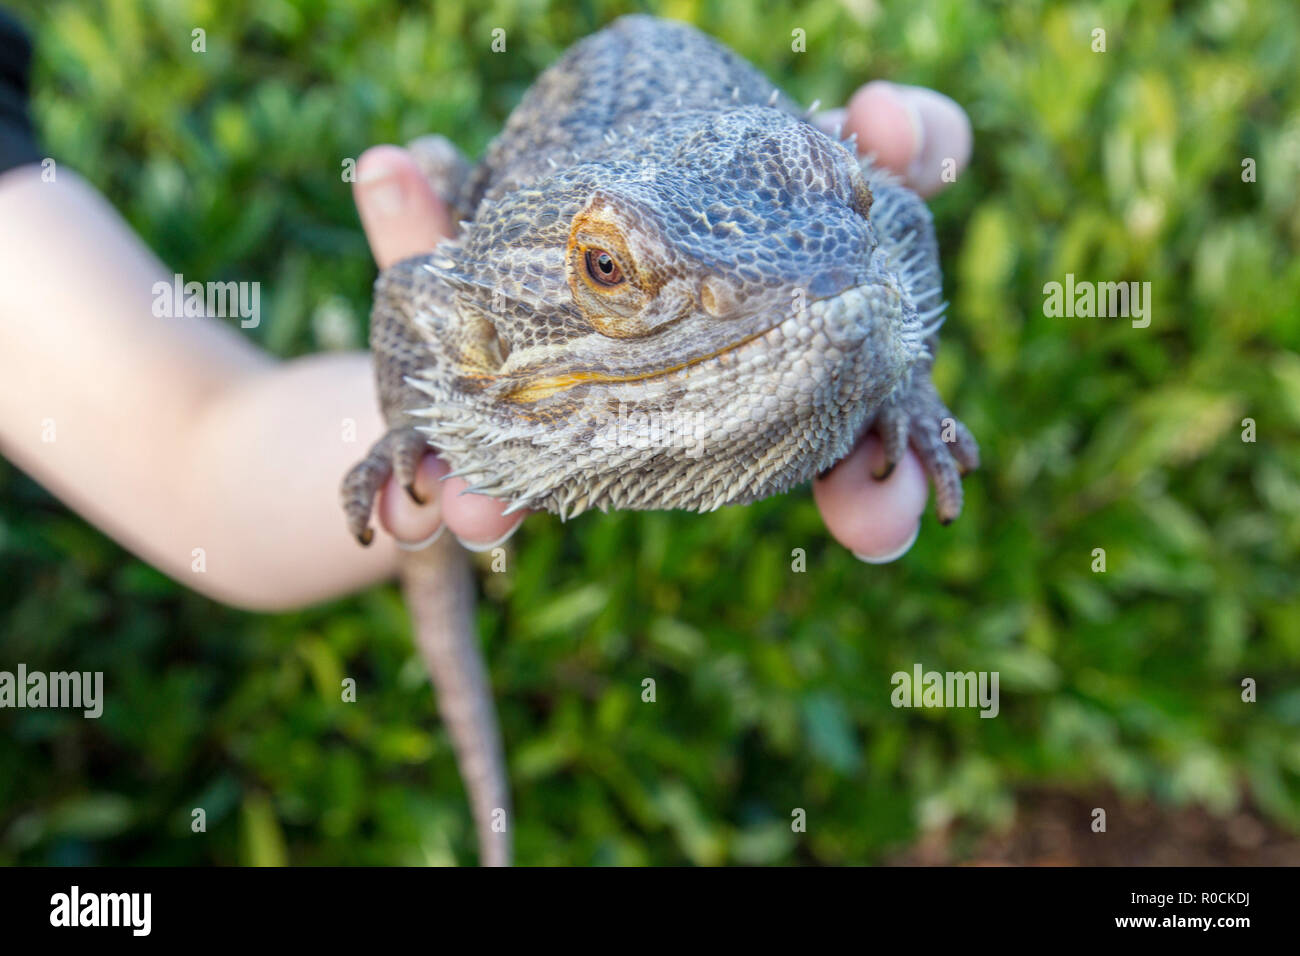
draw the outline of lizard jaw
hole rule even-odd
[[[765,329],[743,338],[721,349],[691,358],[679,364],[652,371],[622,375],[599,372],[587,372],[579,371],[541,378],[507,393],[503,398],[514,403],[531,403],[582,384],[606,384],[640,382],[664,377],[741,348],[768,334],[772,329]]]

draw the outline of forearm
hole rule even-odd
[[[389,537],[381,536],[368,548],[361,548],[347,530],[339,500],[340,478],[384,431],[375,399],[369,356],[362,352],[310,357],[278,365],[210,399],[195,426],[182,467],[183,481],[193,482],[194,493],[184,493],[180,507],[212,512],[189,537],[209,541],[208,570],[221,584],[197,588],[231,603],[268,609],[300,606],[354,590],[396,571],[396,552]],[[180,544],[187,567],[192,546],[169,535],[169,546]]]
[[[278,364],[233,330],[211,319],[153,317],[152,285],[171,276],[97,194],[63,169],[57,183],[43,183],[33,167],[0,178],[0,450],[94,524],[179,581],[226,602],[253,607],[288,607],[324,598],[390,574],[396,558],[387,542],[364,552],[346,534],[337,503],[338,478],[382,430],[365,355],[338,355]],[[347,442],[346,418],[355,421],[355,443]],[[203,572],[196,571],[195,549],[202,549]]]

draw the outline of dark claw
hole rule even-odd
[[[347,473],[340,488],[341,503],[350,529],[361,546],[367,546],[373,541],[374,533],[369,525],[374,503],[385,482],[395,471],[411,499],[421,506],[426,502],[415,489],[415,472],[426,446],[424,440],[412,428],[398,427],[392,429],[371,448],[366,457]]]
[[[873,479],[877,481],[884,481],[892,474],[896,467],[897,462],[891,462],[886,464],[886,465],[882,471],[878,473],[874,472],[872,474]]]

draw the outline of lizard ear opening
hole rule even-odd
[[[498,372],[510,353],[509,344],[494,324],[483,316],[472,314],[462,318],[460,332],[450,344],[462,368],[474,376],[488,376]]]

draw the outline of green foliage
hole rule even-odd
[[[977,133],[973,165],[934,203],[952,305],[937,373],[940,389],[982,442],[985,467],[968,481],[967,513],[948,529],[927,518],[917,546],[894,566],[864,566],[827,538],[807,491],[705,517],[670,514],[587,515],[569,526],[535,517],[514,541],[506,574],[485,574],[481,620],[511,758],[519,860],[532,864],[877,861],[927,828],[959,818],[979,827],[1007,821],[1018,786],[1049,781],[1230,810],[1245,794],[1281,825],[1300,830],[1300,276],[1300,89],[1300,12],[1290,0],[975,4],[962,0],[737,4],[675,0],[659,12],[698,22],[805,101],[839,102],[876,75],[944,90],[968,108]],[[0,711],[0,863],[425,863],[472,859],[468,809],[393,587],[297,613],[261,617],[219,607],[172,584],[74,517],[11,466],[0,466],[0,622],[4,660],[43,669],[105,670],[112,705],[97,722],[54,711]],[[439,131],[479,153],[533,77],[567,45],[631,6],[594,0],[582,4],[372,0],[27,0],[18,4],[39,39],[36,112],[49,152],[98,186],[170,265],[190,276],[264,281],[263,345],[286,357],[347,343],[321,315],[345,312],[360,343],[373,269],[340,169],[368,145]],[[918,662],[928,669],[1001,671],[1001,715],[890,707],[890,675]],[[1151,282],[1153,322],[1043,316],[1043,286],[1072,272],[1079,279]],[[358,703],[339,704],[340,675],[358,679]],[[1240,701],[1242,678],[1259,680],[1259,703]],[[190,833],[191,808],[206,808],[208,833]],[[807,834],[791,833],[792,809],[807,809]],[[489,52],[494,27],[507,30],[507,53]],[[794,27],[807,30],[807,53],[790,51]],[[206,54],[190,52],[194,28],[206,29]],[[1259,182],[1242,182],[1243,158],[1256,160]],[[1093,28],[1107,30],[1107,52],[1092,52]],[[790,570],[794,548],[807,551],[807,572]],[[1257,422],[1258,441],[1242,442],[1242,419]],[[656,680],[656,703],[641,702],[643,679]],[[1094,548],[1106,549],[1107,572],[1092,572]]]

